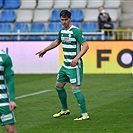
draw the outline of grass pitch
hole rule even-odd
[[[16,125],[18,133],[129,133],[133,132],[133,107],[132,103],[133,99],[132,94],[132,74],[92,74],[84,75],[83,82],[81,89],[84,94],[86,99],[87,109],[90,116],[90,120],[80,121],[72,120],[80,115],[80,109],[77,103],[76,99],[72,93],[68,83],[65,88],[67,92],[68,96],[68,105],[71,112],[70,116],[65,116],[58,118],[53,118],[52,115],[60,110],[60,103],[55,90],[53,86],[55,85],[56,75],[52,74],[45,74],[43,75],[15,75],[16,97],[23,96],[21,95],[26,95],[26,97],[16,99],[17,107],[18,108],[14,111],[17,121]],[[36,95],[29,96],[26,94],[32,94],[35,92],[39,92],[44,90],[51,90],[47,92]],[[3,127],[0,128],[0,133],[6,133]]]

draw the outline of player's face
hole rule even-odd
[[[70,26],[70,21],[71,19],[67,17],[63,18],[65,17],[60,17],[61,22],[63,26],[64,26],[66,30],[70,28],[71,24]]]

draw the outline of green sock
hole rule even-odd
[[[81,109],[82,114],[83,113],[84,113],[88,112],[86,110],[86,105],[84,96],[80,89],[72,89],[73,94],[74,94]]]
[[[60,88],[56,86],[55,87],[56,91],[57,89],[58,96],[61,102],[62,108],[64,110],[68,109],[67,102],[67,96],[66,92],[64,88]]]

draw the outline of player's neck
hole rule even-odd
[[[71,24],[70,24],[64,29],[68,30],[71,26]]]

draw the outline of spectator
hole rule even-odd
[[[100,6],[99,9],[98,22],[98,26],[100,30],[103,29],[112,29],[111,24],[111,18],[109,14],[109,13],[106,12],[103,6]],[[111,34],[106,31],[105,34],[106,36]]]

